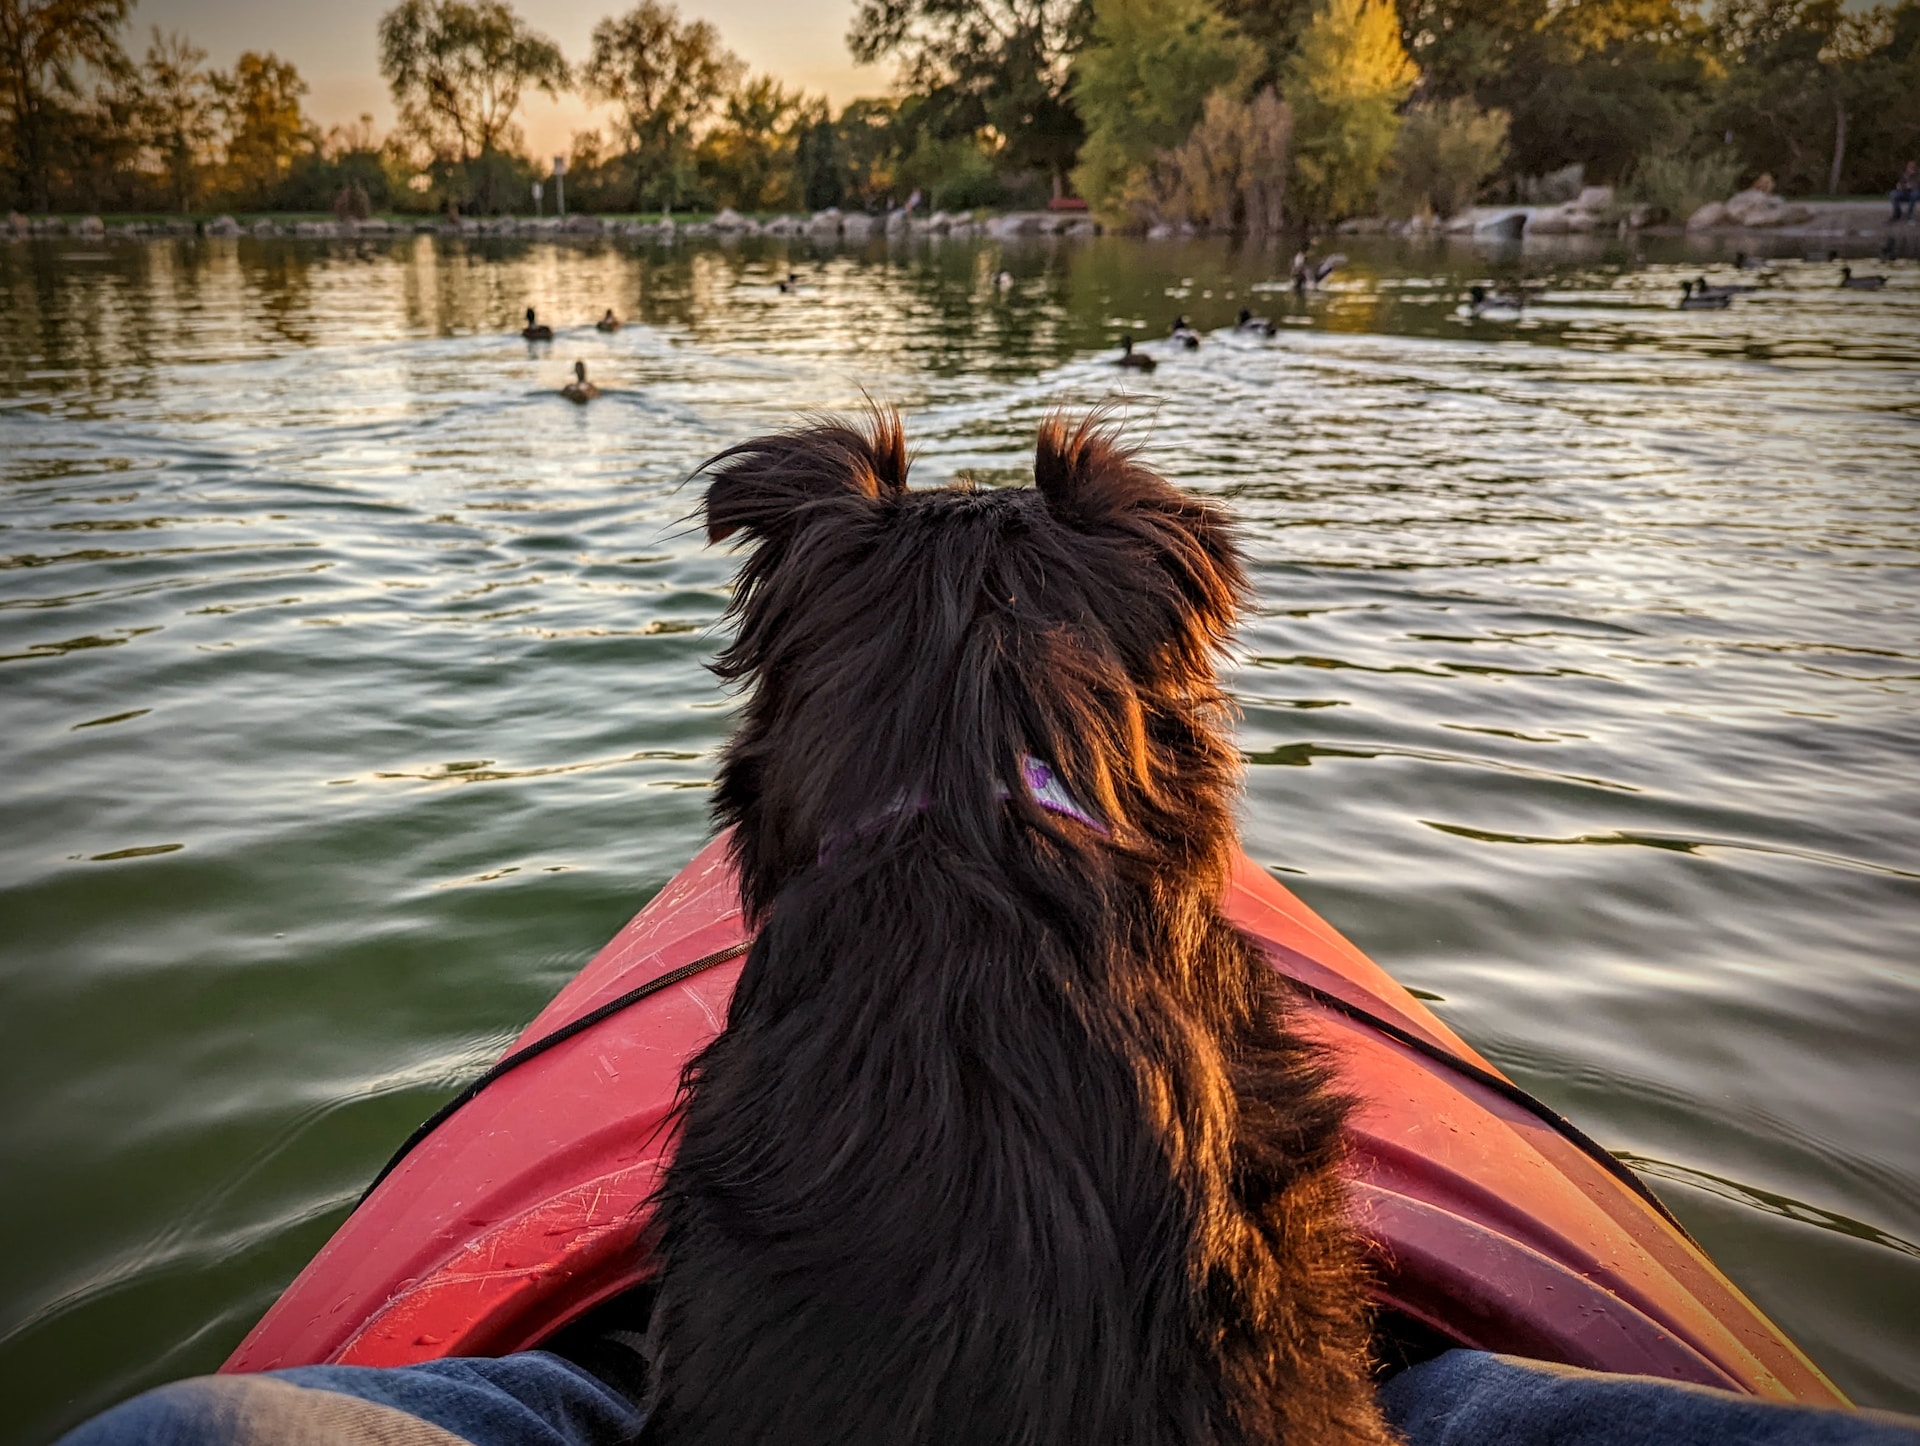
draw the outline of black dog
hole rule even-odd
[[[657,1194],[651,1246],[661,1264],[650,1342],[655,1387],[647,1439],[668,1446],[1179,1446],[1390,1441],[1373,1405],[1361,1260],[1337,1172],[1347,1102],[1329,1089],[1325,1061],[1285,1028],[1285,985],[1219,909],[1233,854],[1238,763],[1214,666],[1248,586],[1223,515],[1147,471],[1093,423],[1042,429],[1033,490],[906,489],[907,455],[897,419],[876,414],[868,431],[835,422],[747,442],[715,457],[704,511],[711,541],[744,533],[750,545],[733,605],[740,631],[716,668],[751,691],[720,771],[715,814],[730,826],[748,914],[760,926],[721,1035],[688,1066],[677,1154]]]

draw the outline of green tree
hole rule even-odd
[[[643,0],[624,15],[603,19],[593,29],[591,54],[583,75],[589,93],[618,107],[635,171],[635,204],[677,205],[693,181],[695,132],[742,76],[744,65],[722,45],[717,29],[707,21],[681,22],[674,7],[656,0]]]
[[[811,211],[841,206],[847,201],[850,184],[849,168],[843,149],[841,128],[829,117],[823,101],[810,116],[803,118],[796,135],[795,171],[803,205]]]
[[[902,83],[927,101],[915,123],[932,149],[947,141],[971,139],[975,153],[993,152],[1011,169],[1044,171],[1058,194],[1084,140],[1084,130],[1070,92],[1071,63],[1086,34],[1089,0],[863,0],[846,40],[856,61],[869,64],[892,58],[900,64]]]
[[[139,101],[142,137],[162,166],[169,207],[182,212],[189,210],[200,191],[215,134],[219,98],[205,65],[206,53],[177,33],[163,33],[156,26],[139,75]]]
[[[8,142],[7,167],[14,197],[29,208],[44,211],[50,208],[52,182],[63,130],[73,127],[87,69],[114,76],[130,69],[118,35],[133,0],[0,0],[0,117]]]
[[[1805,192],[1846,189],[1852,158],[1862,184],[1878,190],[1920,141],[1914,82],[1920,79],[1920,8],[1911,3],[1863,12],[1850,11],[1837,0],[1723,0],[1714,14],[1714,30],[1730,74],[1714,112],[1715,125],[1730,131],[1749,174],[1768,171],[1783,189]],[[1858,162],[1869,157],[1878,172],[1870,179]]]
[[[1380,175],[1401,126],[1398,111],[1413,89],[1418,74],[1402,43],[1395,14],[1387,0],[1320,0],[1285,71],[1285,94],[1293,112],[1293,177],[1289,195],[1290,209],[1302,221],[1328,221],[1355,213],[1373,203]]]
[[[521,144],[514,117],[529,86],[555,97],[569,81],[569,68],[555,43],[530,29],[503,0],[403,0],[379,22],[380,65],[398,108],[402,127],[436,159],[466,165]]]
[[[865,207],[898,202],[896,176],[902,157],[901,139],[909,130],[901,115],[906,106],[920,104],[917,98],[907,103],[893,98],[861,98],[848,102],[835,122],[833,140],[850,198]]]
[[[1211,93],[1225,90],[1232,100],[1262,61],[1258,50],[1207,0],[1093,0],[1092,36],[1075,61],[1073,95],[1088,130],[1074,179],[1080,193],[1098,208],[1112,215],[1126,189],[1161,151],[1184,141],[1199,122]]]
[[[1690,0],[1587,0],[1559,5],[1546,0],[1402,0],[1403,38],[1422,72],[1421,95],[1429,101],[1468,97],[1483,109],[1507,111],[1511,118],[1507,167],[1516,175],[1542,175],[1577,162],[1595,179],[1620,180],[1646,154],[1682,151],[1694,139],[1717,75],[1705,28]]]
[[[801,92],[788,90],[769,75],[748,78],[727,96],[719,122],[701,141],[698,150],[699,169],[713,199],[723,205],[752,210],[785,208],[800,199],[796,175],[800,138],[817,121],[826,122],[824,101],[811,101]]]
[[[241,204],[258,207],[279,204],[283,186],[300,162],[317,148],[317,135],[302,109],[301,98],[309,88],[292,64],[270,53],[248,52],[241,53],[232,71],[216,74],[213,83],[227,130],[224,187]]]

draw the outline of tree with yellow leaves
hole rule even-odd
[[[1301,222],[1328,222],[1369,207],[1400,128],[1399,108],[1410,94],[1419,76],[1403,45],[1392,0],[1319,0],[1284,73],[1286,98],[1293,111],[1293,179],[1288,192],[1289,211]]]

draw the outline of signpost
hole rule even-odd
[[[557,213],[561,218],[565,218],[564,185],[564,177],[567,171],[567,157],[562,154],[554,157],[553,172],[556,188]]]

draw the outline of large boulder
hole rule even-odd
[[[1809,219],[1812,213],[1806,208],[1782,200],[1770,190],[1756,186],[1730,197],[1725,203],[1726,223],[1749,229],[1762,229],[1799,224]]]
[[[875,225],[873,218],[864,213],[857,212],[846,215],[842,222],[842,234],[848,242],[866,242],[871,236]]]
[[[1700,207],[1686,220],[1685,229],[1690,232],[1709,230],[1728,224],[1729,218],[1726,205],[1721,202],[1708,202]]]
[[[843,216],[838,207],[830,207],[814,213],[807,223],[807,231],[812,235],[822,237],[832,237],[840,234],[843,226]]]
[[[206,235],[228,237],[241,235],[241,228],[232,216],[223,214],[207,224],[205,228]]]
[[[76,225],[74,233],[79,236],[94,239],[102,238],[105,233],[105,226],[102,218],[96,215],[91,215],[82,218]]]
[[[755,229],[754,224],[731,207],[725,207],[707,223],[713,231],[721,233],[733,233]]]
[[[602,235],[605,230],[604,222],[597,216],[581,214],[576,214],[566,219],[564,229],[567,233],[575,235]]]

